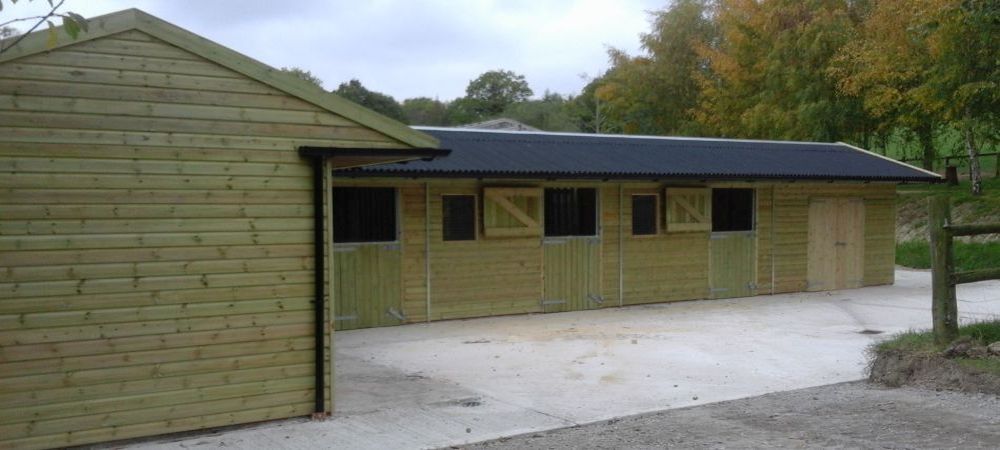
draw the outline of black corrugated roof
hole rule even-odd
[[[840,143],[822,143],[605,135],[535,132],[522,132],[425,127],[414,127],[439,139],[442,147],[452,151],[449,156],[431,161],[416,161],[367,167],[342,171],[359,175],[426,177],[625,179],[691,178],[708,179],[802,179],[900,181],[938,181],[940,176]]]

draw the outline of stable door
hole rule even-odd
[[[865,210],[862,198],[815,198],[810,201],[809,216],[807,278],[807,291],[817,291],[863,287]]]
[[[398,219],[397,194],[394,188],[348,187],[335,187],[333,191],[333,239],[334,243],[333,262],[332,296],[334,329],[341,330],[396,325],[405,322],[401,307],[401,255],[397,225]]]
[[[755,190],[746,188],[714,188],[712,192],[712,231],[709,242],[710,249],[709,276],[711,298],[747,297],[755,294],[756,266]]]
[[[592,188],[546,188],[544,199],[544,224],[545,236],[543,240],[543,296],[541,303],[543,312],[555,312],[599,308],[603,302],[600,292],[600,266],[601,242],[598,236],[597,217],[597,191]]]

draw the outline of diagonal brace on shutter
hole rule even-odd
[[[702,223],[707,222],[707,218],[683,197],[675,196],[672,200],[679,206],[691,215],[692,218],[697,222]]]
[[[500,192],[496,192],[491,190],[486,190],[485,193],[486,197],[495,203],[521,223],[527,227],[538,227],[539,223],[527,214]]]

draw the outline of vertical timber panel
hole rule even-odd
[[[601,305],[593,299],[601,295],[600,283],[601,275],[600,270],[601,244],[598,237],[568,237],[566,238],[547,238],[543,244],[544,252],[544,288],[543,307],[545,312],[569,311],[599,308]]]
[[[754,294],[753,284],[756,278],[756,263],[755,240],[753,232],[728,232],[713,234],[710,239],[711,255],[710,272],[712,298],[746,297]]]

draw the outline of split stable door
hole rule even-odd
[[[813,198],[810,202],[809,211],[807,291],[822,291],[862,287],[864,275],[864,246],[865,208],[863,199],[851,197],[841,198]]]
[[[396,188],[384,187],[334,187],[332,192],[333,210],[333,272],[332,295],[335,330],[343,330],[403,324],[404,319],[401,308],[401,256],[398,227],[398,194]]]
[[[603,302],[600,292],[600,271],[601,243],[598,233],[598,196],[596,188],[545,188],[544,196],[543,278],[544,276],[542,307],[543,312],[559,312],[599,308]]]
[[[756,264],[755,193],[754,189],[742,188],[713,188],[711,192],[711,232],[709,242],[710,251],[709,272],[711,298],[749,297],[755,294],[756,284]]]

